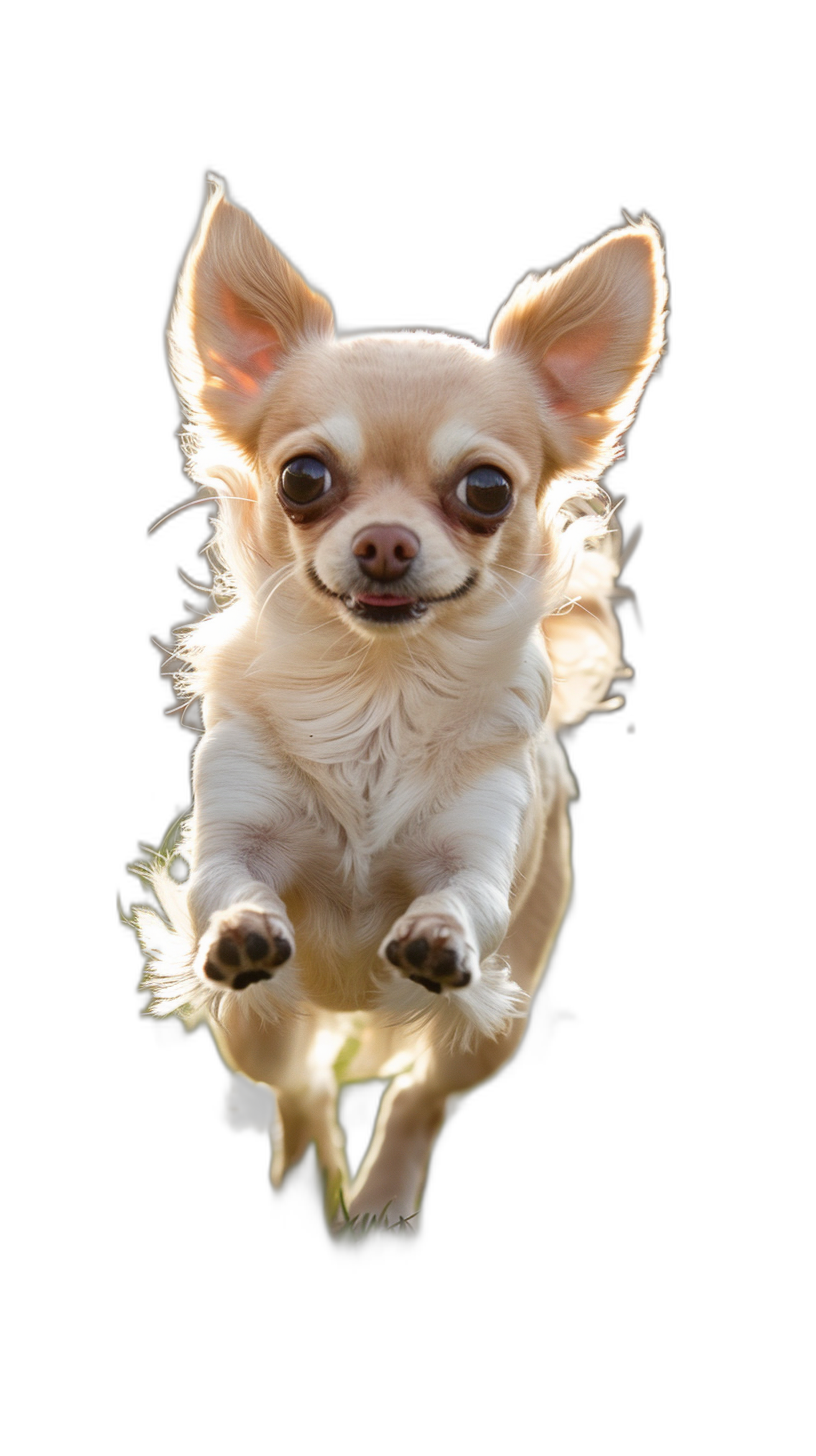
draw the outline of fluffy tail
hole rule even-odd
[[[613,603],[627,593],[615,585],[622,567],[619,530],[612,528],[576,553],[566,587],[566,601],[560,610],[546,617],[542,624],[553,672],[553,691],[548,723],[556,730],[579,723],[591,712],[619,708],[625,700],[620,696],[606,697],[611,684],[616,678],[631,677],[632,671],[621,659],[621,632]]]
[[[140,988],[153,993],[147,1012],[160,1017],[177,1012],[188,1025],[194,1025],[200,1018],[209,998],[205,988],[192,969],[195,938],[187,906],[185,888],[172,871],[178,860],[184,862],[185,816],[170,825],[161,845],[157,848],[147,845],[141,846],[146,858],[128,867],[155,896],[159,908],[149,905],[134,905],[129,916],[122,914],[123,921],[135,931],[146,960],[146,967]]]

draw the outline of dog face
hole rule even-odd
[[[281,375],[264,415],[257,446],[264,538],[273,561],[297,560],[309,589],[321,593],[339,614],[367,634],[397,627],[420,631],[428,622],[468,608],[472,594],[488,592],[506,566],[522,570],[537,544],[536,495],[545,462],[531,388],[515,360],[495,357],[459,339],[417,334],[322,342],[305,347]]]
[[[488,348],[442,334],[414,333],[335,339],[328,301],[312,291],[246,215],[229,204],[215,185],[183,274],[171,330],[171,353],[178,386],[195,429],[227,440],[251,462],[258,495],[253,527],[259,534],[258,555],[275,569],[292,563],[305,589],[365,636],[423,630],[428,622],[468,612],[475,597],[506,593],[512,579],[535,574],[545,550],[537,511],[549,482],[559,473],[596,473],[608,462],[659,352],[665,291],[658,235],[648,222],[613,233],[550,276],[524,280],[497,315]]]

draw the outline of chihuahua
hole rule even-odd
[[[330,303],[310,287],[214,178],[182,275],[169,331],[171,365],[186,417],[190,474],[219,503],[211,551],[214,612],[178,634],[178,694],[200,700],[203,732],[194,754],[192,815],[143,869],[162,909],[135,909],[154,1012],[207,1020],[227,1064],[276,1092],[272,1183],[315,1142],[333,1226],[406,1221],[416,1213],[447,1099],[489,1077],[516,1050],[571,890],[568,803],[575,790],[557,732],[603,706],[612,679],[625,675],[614,603],[620,558],[610,499],[599,485],[663,348],[666,286],[660,234],[646,217],[608,233],[555,271],[523,279],[495,317],[487,347],[442,332],[410,331],[336,337]],[[356,1177],[350,1178],[336,1107],[342,1083],[387,1078],[372,1141]]]

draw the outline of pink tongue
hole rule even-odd
[[[359,594],[356,601],[366,605],[376,606],[402,606],[411,604],[415,599],[411,597],[400,597],[391,595]]]

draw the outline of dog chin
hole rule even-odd
[[[476,584],[476,573],[471,574],[453,591],[437,597],[427,597],[392,592],[360,591],[350,590],[344,593],[333,590],[320,577],[314,567],[310,567],[308,573],[310,581],[318,590],[334,599],[348,616],[356,623],[374,629],[415,626],[428,616],[433,607],[464,596]]]

